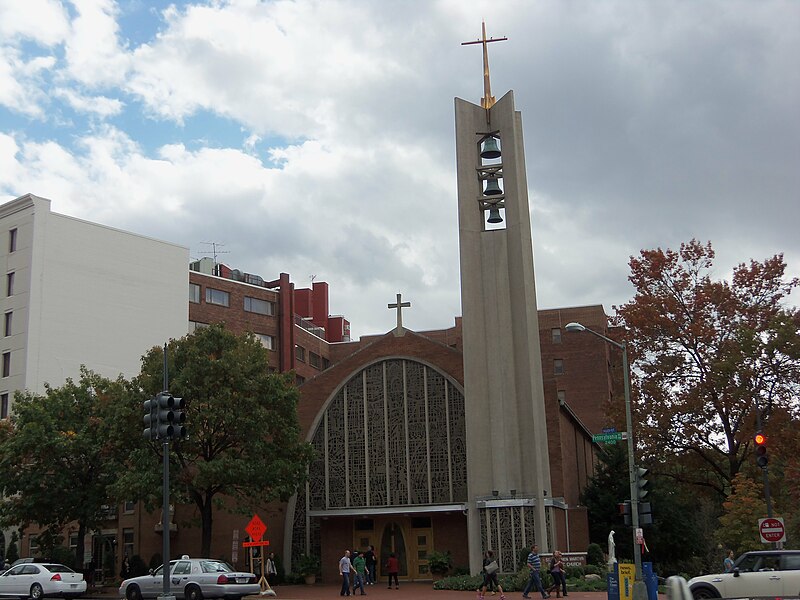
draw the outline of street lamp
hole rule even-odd
[[[620,349],[622,353],[624,392],[626,415],[626,423],[628,454],[628,462],[631,510],[631,515],[633,535],[634,561],[635,565],[634,600],[638,600],[648,597],[642,575],[642,569],[641,548],[638,542],[638,534],[640,526],[639,519],[638,494],[634,461],[634,450],[631,409],[629,371],[627,352],[627,347],[625,342],[620,343],[603,335],[575,321],[564,326],[567,332],[587,332]]]

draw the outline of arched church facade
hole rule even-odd
[[[430,579],[426,556],[431,550],[450,551],[455,565],[469,565],[467,469],[468,465],[461,351],[406,330],[400,336],[388,333],[303,385],[299,417],[316,454],[306,485],[287,506],[285,558],[294,564],[303,553],[322,557],[323,579],[332,579],[337,561],[345,549],[364,549],[373,544],[380,558],[378,576],[384,576],[382,564],[391,552],[399,558],[401,579]],[[505,570],[515,570],[515,557],[534,540],[534,510],[530,504],[489,498],[479,507],[483,548],[496,548],[492,540],[513,539],[512,545],[498,549]]]

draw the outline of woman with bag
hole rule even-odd
[[[483,586],[478,591],[478,600],[484,600],[485,592],[490,588],[496,588],[500,593],[500,600],[505,600],[505,596],[502,588],[499,583],[497,574],[499,570],[499,565],[492,550],[488,550],[483,561],[483,575],[484,579]]]
[[[551,593],[554,589],[556,592],[556,597],[560,599],[563,588],[563,596],[567,596],[566,578],[565,578],[563,561],[561,557],[561,552],[556,550],[550,562],[550,573],[553,579],[553,584],[547,593]]]

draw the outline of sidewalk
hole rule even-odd
[[[434,590],[431,583],[414,583],[402,583],[399,590],[388,589],[383,585],[368,586],[366,597],[381,600],[398,600],[402,599],[425,600],[473,600],[477,597],[475,591]],[[340,584],[317,584],[312,586],[300,585],[288,585],[276,586],[274,590],[279,600],[303,600],[334,599],[339,597]],[[87,591],[83,598],[90,599],[107,600],[117,597],[117,588],[99,588]],[[605,600],[606,592],[571,592],[567,600]],[[506,595],[509,600],[521,600],[521,592],[510,592]],[[249,596],[244,600],[268,599],[270,596]],[[492,596],[487,593],[486,600],[500,600],[500,594]],[[537,599],[539,595],[532,595],[533,600]],[[356,599],[351,595],[352,600]],[[360,592],[357,597],[361,597]]]

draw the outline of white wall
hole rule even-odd
[[[20,258],[27,253],[30,257],[30,280],[27,298],[28,323],[14,320],[25,340],[24,356],[12,357],[12,372],[22,368],[25,388],[42,394],[45,382],[58,387],[69,377],[77,379],[81,364],[102,375],[113,378],[122,373],[127,379],[139,373],[141,356],[154,346],[161,346],[171,338],[181,337],[187,333],[188,317],[188,248],[50,212],[48,200],[32,197],[34,204],[32,227],[23,238],[30,240],[30,252],[19,249]],[[26,307],[18,307],[21,316]]]

